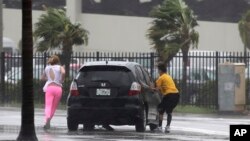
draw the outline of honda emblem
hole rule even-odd
[[[101,83],[101,86],[104,87],[106,86],[106,83]]]

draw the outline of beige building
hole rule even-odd
[[[71,18],[72,22],[76,22],[81,23],[83,27],[89,31],[89,44],[85,46],[74,47],[74,50],[78,52],[91,51],[95,51],[136,52],[150,52],[154,51],[150,42],[148,38],[146,37],[147,31],[151,25],[152,18],[144,17],[120,16],[97,14],[87,14],[81,13],[81,0],[67,0],[66,6],[67,8],[67,15]],[[243,51],[243,44],[240,38],[237,23],[228,23],[212,22],[198,21],[199,26],[196,28],[200,35],[198,48],[199,50],[216,51]],[[21,10],[13,9],[3,9],[3,36],[9,38],[13,40],[18,44],[21,39],[21,22]],[[44,11],[33,10],[33,23],[37,22],[39,17]]]

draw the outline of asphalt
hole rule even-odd
[[[101,140],[99,141],[108,140],[116,140],[111,137],[107,139],[102,139],[107,137],[107,132],[75,133],[68,132],[66,122],[66,110],[57,110],[54,117],[52,121],[53,125],[49,132],[43,129],[43,109],[35,109],[35,127],[36,135],[39,140],[46,141],[68,141],[89,140],[97,136],[100,137],[94,140]],[[209,140],[224,140],[222,141],[228,140],[227,130],[221,131],[216,133],[212,136],[201,133],[196,133],[193,131],[184,131],[182,126],[180,129],[176,125],[174,133],[170,136],[161,136],[158,139],[156,135],[149,132],[144,134],[139,134],[135,132],[133,127],[123,127],[119,129],[115,134],[122,134],[120,136],[126,138],[131,136],[131,140],[151,140],[149,141],[156,140],[162,140],[162,138],[172,140],[207,140],[203,138],[207,138]],[[21,119],[21,109],[16,107],[0,107],[0,141],[14,141],[18,136],[20,131]],[[247,114],[239,115],[234,115],[206,114],[207,115],[201,114],[192,114],[192,115],[180,113],[175,113],[175,118],[176,122],[180,121],[181,123],[184,122],[183,118],[184,116],[186,120],[190,120],[188,118],[202,122],[208,118],[211,120],[217,120],[223,118],[229,118],[233,117],[234,121],[240,121],[247,120],[248,124],[250,121],[246,118],[250,118]],[[110,133],[109,132],[110,136],[117,137],[117,136],[113,135],[114,133]],[[188,125],[191,121],[187,121]],[[140,137],[136,139],[137,135]],[[123,139],[124,141],[130,139]],[[221,132],[221,135],[217,134]],[[242,118],[243,120],[238,120]],[[190,128],[185,128],[186,130]],[[227,125],[223,127],[227,127]],[[81,135],[84,134],[84,136]]]
[[[0,141],[11,141],[16,140],[19,134],[21,127],[21,109],[18,107],[0,107]],[[44,131],[43,126],[43,109],[35,109],[35,120],[34,118],[35,124],[35,131],[38,139],[41,139],[45,141],[56,141],[59,136],[55,135],[63,134],[67,133],[66,127],[66,123],[65,112],[64,110],[57,110],[56,113],[57,118],[55,118],[56,122],[54,122],[54,126],[53,126],[51,131],[51,135],[47,140],[46,137],[46,131]]]

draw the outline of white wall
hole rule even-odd
[[[238,24],[236,23],[228,23],[210,22],[198,21],[199,26],[197,28],[198,33],[199,31],[200,36],[199,41],[199,45],[198,49],[201,50],[220,51],[242,51],[244,50],[244,46],[240,38],[238,27]]]
[[[7,37],[13,40],[17,45],[18,43],[21,38],[21,25],[22,27],[21,18],[21,11],[19,10],[8,10],[4,9],[3,12],[3,36],[6,37]]]
[[[149,41],[146,36],[147,31],[151,25],[150,26],[151,18],[140,17],[122,16],[116,16],[96,14],[81,14],[76,18],[78,23],[79,21],[83,26],[86,29],[90,32],[89,37],[89,44],[86,46],[75,47],[75,51],[116,51],[139,52],[148,52],[153,51]],[[198,21],[199,25],[197,29],[200,35],[198,50],[228,51],[243,51],[243,45],[240,39],[237,23],[226,23],[210,22]],[[3,28],[4,26],[3,36],[7,37],[12,39],[18,44],[21,38],[21,10],[5,9],[3,11]],[[33,23],[37,22],[38,18],[44,11],[33,11]]]
[[[20,10],[8,9],[4,9],[3,12],[3,36],[12,39],[17,45],[17,47],[20,40],[21,40],[22,32],[22,11]],[[37,22],[39,17],[43,12],[34,10],[32,13],[32,20],[33,24]]]
[[[146,33],[149,26],[149,22],[152,20],[148,18],[133,17],[121,16],[98,15],[90,14],[82,14],[80,18],[80,20],[84,27],[90,32],[89,37],[89,44],[85,49],[85,50],[92,51],[118,51],[141,52],[145,52],[154,51],[150,49],[150,45],[149,41],[146,36]]]

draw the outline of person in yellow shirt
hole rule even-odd
[[[165,111],[167,115],[167,124],[165,128],[165,133],[169,133],[170,131],[170,126],[172,119],[172,114],[173,110],[177,105],[179,101],[179,92],[172,78],[168,73],[167,75],[166,65],[162,63],[159,63],[157,67],[158,67],[159,76],[157,80],[156,81],[156,87],[152,89],[159,91],[162,95],[163,97],[161,102],[158,106],[159,118],[159,126],[157,129],[161,131],[162,131],[162,127],[163,115]]]

